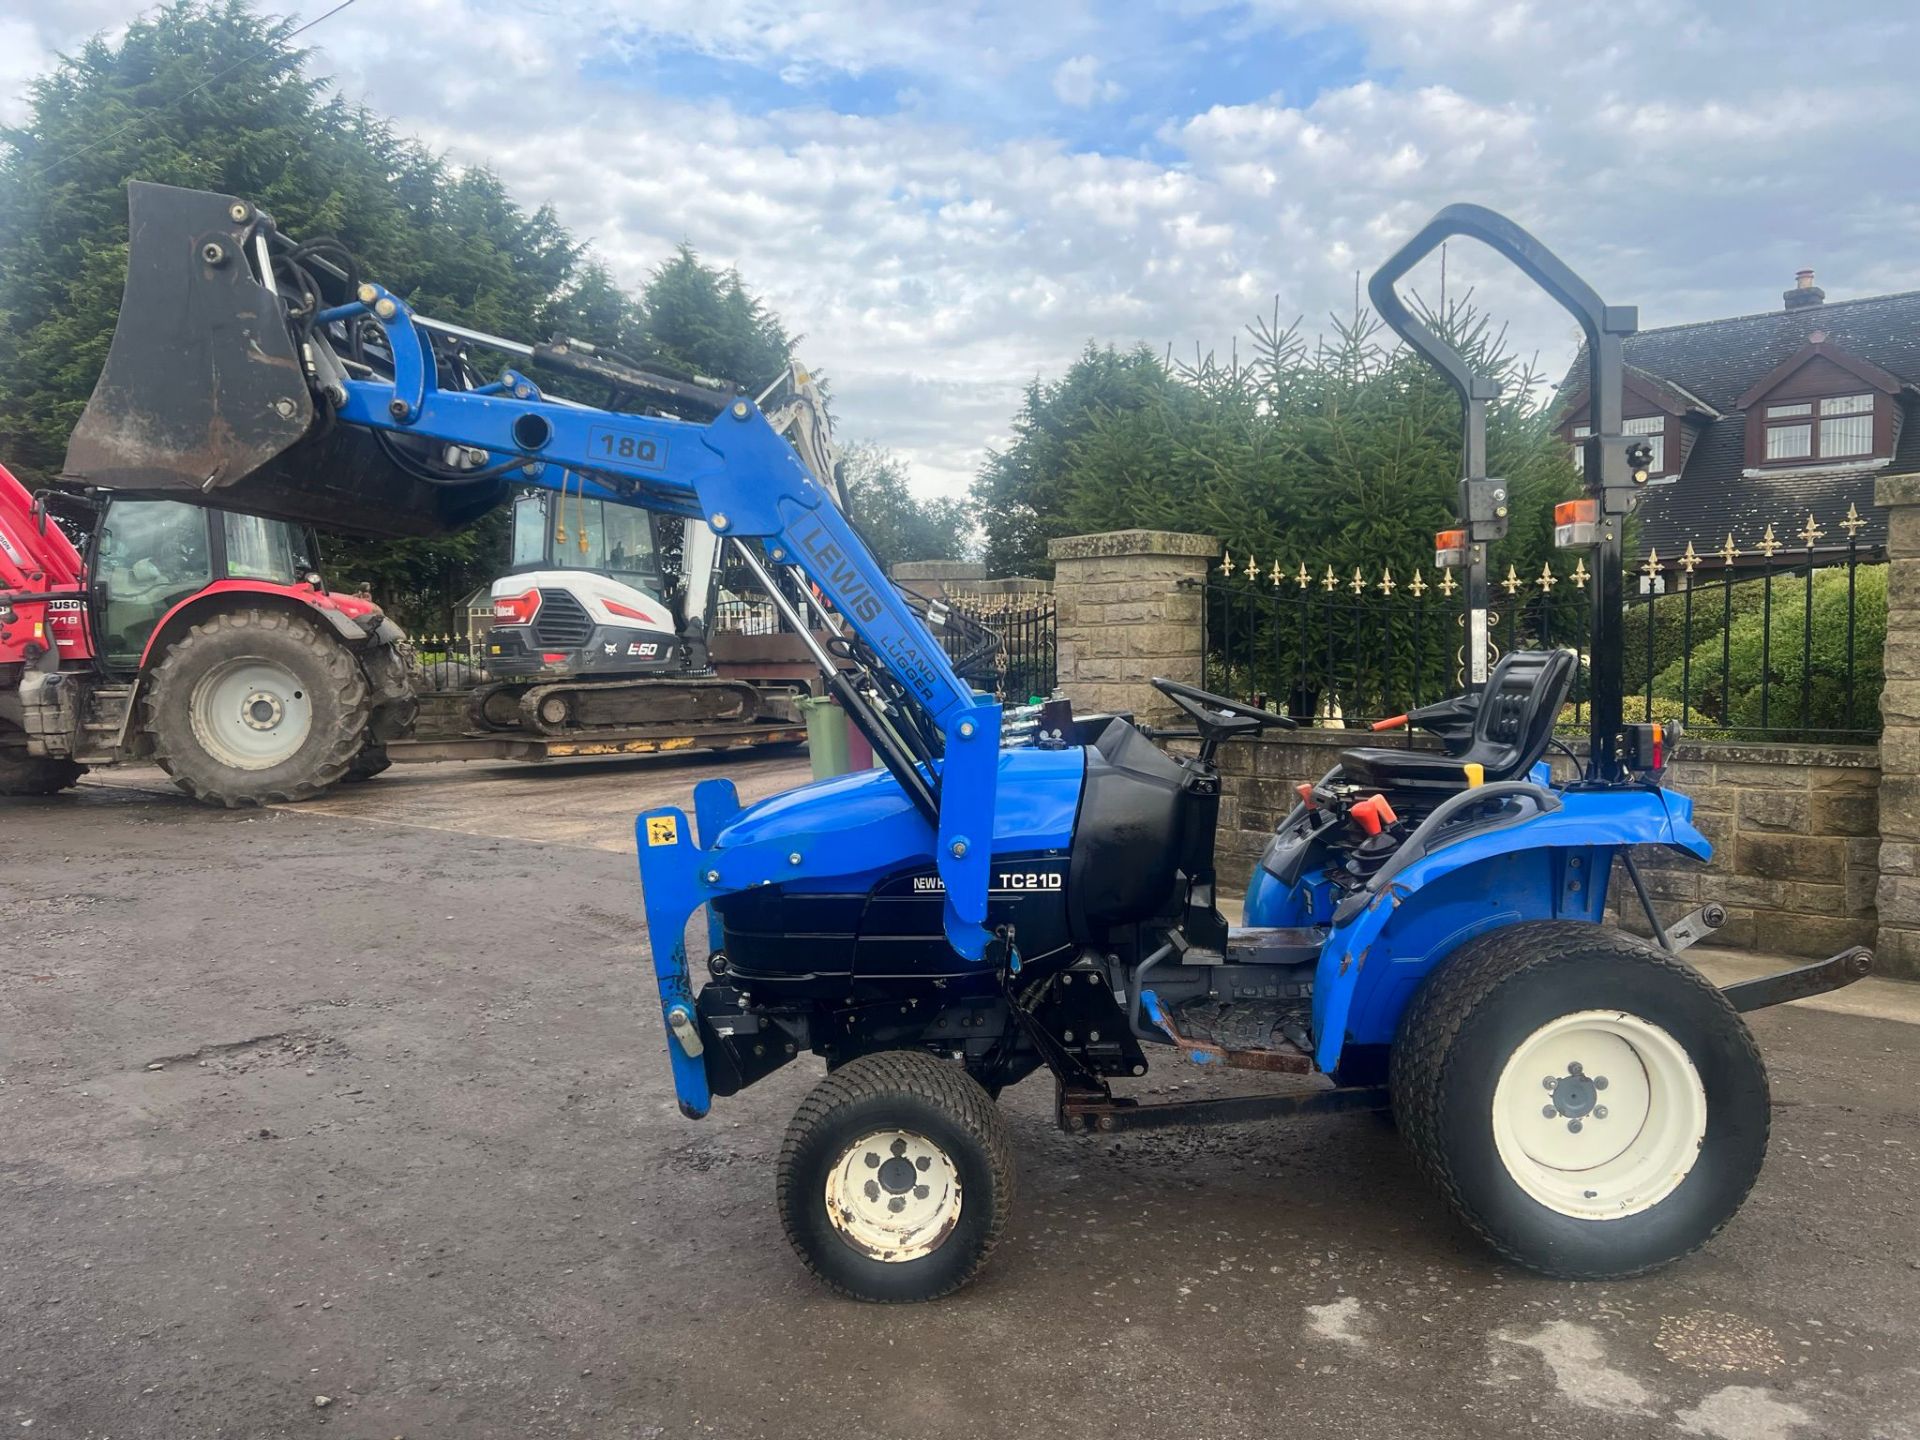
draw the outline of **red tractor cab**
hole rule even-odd
[[[412,653],[403,632],[369,599],[330,592],[319,576],[317,540],[309,527],[182,501],[98,492],[32,494],[0,466],[0,795],[46,795],[68,787],[90,766],[151,758],[194,798],[231,807],[311,798],[341,780],[367,777],[387,767],[386,742],[406,732],[415,711]]]

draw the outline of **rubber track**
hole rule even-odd
[[[918,1051],[894,1050],[860,1056],[831,1071],[804,1099],[787,1128],[777,1165],[776,1202],[789,1243],[818,1281],[839,1294],[863,1300],[818,1269],[788,1220],[790,1195],[800,1148],[810,1133],[828,1122],[834,1109],[864,1099],[885,1099],[907,1093],[934,1106],[974,1137],[987,1152],[995,1205],[984,1243],[969,1266],[939,1292],[919,1298],[934,1299],[958,1289],[975,1276],[995,1249],[1011,1212],[1016,1170],[1004,1115],[982,1087],[958,1065]]]
[[[1566,1279],[1625,1278],[1661,1268],[1684,1256],[1677,1255],[1628,1271],[1593,1271],[1545,1267],[1495,1237],[1465,1203],[1440,1137],[1441,1102],[1450,1065],[1479,1058],[1458,1053],[1453,1042],[1475,1009],[1500,987],[1516,977],[1599,952],[1667,970],[1680,982],[1694,986],[1733,1013],[1720,991],[1690,966],[1659,948],[1612,928],[1584,922],[1522,922],[1468,943],[1443,961],[1417,993],[1404,1018],[1389,1059],[1393,1116],[1422,1170],[1441,1191],[1455,1213],[1479,1239],[1504,1258],[1526,1270]],[[1732,1026],[1754,1064],[1764,1070],[1764,1062],[1746,1026]],[[1726,1226],[1724,1220],[1684,1254],[1695,1253]],[[1727,1219],[1745,1203],[1745,1191]],[[1760,1121],[1770,1127],[1771,1113]]]
[[[323,794],[347,774],[367,742],[368,683],[357,658],[343,643],[302,619],[282,610],[252,608],[219,614],[192,627],[187,637],[172,646],[146,691],[146,729],[153,742],[155,760],[183,791],[202,801],[232,808],[302,801]],[[231,794],[177,774],[162,729],[155,724],[162,692],[190,649],[226,633],[251,629],[282,629],[316,654],[339,698],[342,714],[359,722],[341,727],[331,739],[331,746],[305,782],[258,792]]]

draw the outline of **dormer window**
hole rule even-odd
[[[1748,390],[1737,403],[1748,413],[1747,463],[1751,467],[1830,465],[1890,455],[1899,430],[1894,398],[1901,384],[1895,377],[1832,346],[1817,332],[1803,349]]]

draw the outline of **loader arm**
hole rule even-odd
[[[305,519],[319,494],[340,511],[320,522],[379,533],[390,500],[396,529],[415,511],[465,518],[464,497],[486,498],[509,484],[563,490],[703,522],[755,572],[784,616],[812,647],[824,679],[933,832],[949,943],[970,960],[983,957],[1000,728],[1000,706],[967,685],[814,474],[753,401],[709,381],[654,374],[608,357],[480,334],[415,314],[402,298],[328,261],[332,242],[295,243],[246,200],[135,182],[130,188],[132,242],[127,293],[106,368],[68,448],[67,477],[149,493],[185,491],[262,515],[297,509]],[[703,421],[616,411],[549,397],[527,376],[509,368],[496,382],[473,383],[468,347],[525,357],[713,418]],[[842,623],[830,654],[775,580],[777,570],[797,567]],[[805,873],[800,856],[738,854],[726,877],[702,877],[715,893]],[[340,435],[367,437],[382,459],[362,464],[346,488],[333,469]]]

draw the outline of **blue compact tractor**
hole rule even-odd
[[[1760,1172],[1770,1122],[1766,1070],[1740,1012],[1849,983],[1871,966],[1866,950],[1722,990],[1677,956],[1714,923],[1713,906],[1662,929],[1632,860],[1641,845],[1707,857],[1688,799],[1661,787],[1668,735],[1622,719],[1622,531],[1648,476],[1645,442],[1623,432],[1621,339],[1635,328],[1517,225],[1475,206],[1445,209],[1373,278],[1376,309],[1459,389],[1467,423],[1459,551],[1467,567],[1467,692],[1405,718],[1431,746],[1353,749],[1302,794],[1246,883],[1242,926],[1220,914],[1214,854],[1221,746],[1294,723],[1283,715],[1167,680],[1154,683],[1192,722],[1189,753],[1171,753],[1128,719],[1051,716],[1022,743],[1003,745],[1000,706],[966,686],[821,485],[747,398],[566,344],[526,346],[419,317],[326,244],[295,244],[245,200],[136,185],[129,294],[105,376],[74,438],[68,473],[141,491],[189,490],[267,514],[343,507],[364,527],[383,503],[415,529],[480,506],[509,481],[705,520],[761,583],[883,765],[742,806],[724,779],[698,787],[692,823],[676,808],[643,813],[636,828],[648,931],[679,1107],[692,1118],[807,1053],[827,1066],[786,1131],[776,1201],[793,1248],[824,1284],[862,1300],[917,1301],[948,1293],[978,1273],[1010,1219],[1016,1168],[999,1092],[1044,1068],[1068,1130],[1102,1131],[1386,1106],[1462,1223],[1513,1263],[1569,1279],[1629,1277],[1691,1252],[1728,1223]],[[1484,410],[1497,389],[1405,309],[1394,282],[1450,236],[1480,239],[1540,284],[1583,325],[1593,407],[1586,499],[1564,508],[1561,542],[1594,549],[1588,752],[1573,779],[1553,781],[1544,758],[1580,667],[1571,652],[1515,652],[1486,668],[1486,546],[1507,523],[1504,484],[1484,475]],[[1151,1105],[1112,1091],[1160,1060],[1324,1078],[1271,1093]],[[590,408],[549,398],[519,369],[482,381],[473,352],[500,352],[613,387],[626,409]],[[1624,874],[1657,935],[1649,944],[1608,921],[1613,877]],[[706,928],[705,980],[696,983],[685,938],[697,917]]]

